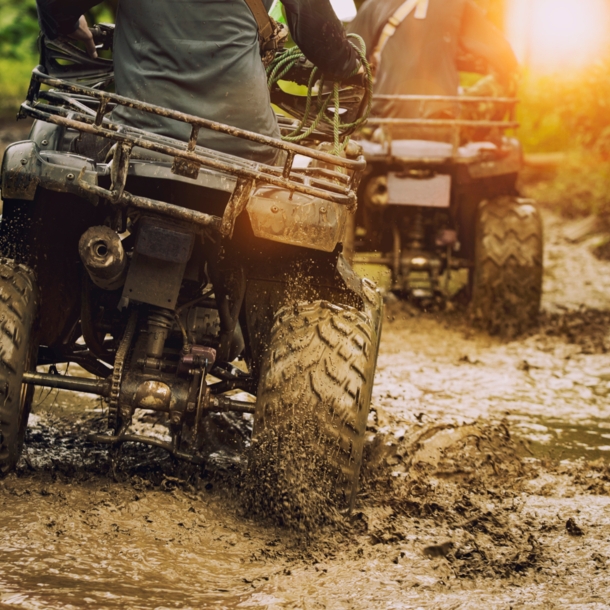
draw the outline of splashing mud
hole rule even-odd
[[[432,558],[443,558],[448,577],[460,579],[477,577],[510,578],[538,567],[544,563],[545,553],[538,540],[538,523],[519,515],[521,481],[533,475],[535,471],[521,460],[507,426],[474,425],[459,426],[433,425],[416,427],[400,440],[376,445],[384,454],[380,463],[373,450],[368,462],[369,470],[366,487],[368,499],[362,513],[372,537],[381,544],[409,540],[413,532],[414,523],[423,522],[428,541],[421,545],[422,555]],[[373,516],[372,527],[368,518],[369,514]]]
[[[245,480],[248,420],[215,422],[219,432],[205,469],[186,468],[157,449],[128,444],[113,464],[106,449],[87,443],[85,434],[103,429],[105,416],[102,405],[86,395],[39,392],[27,440],[27,450],[16,473],[0,482],[0,608],[302,608],[357,609],[382,608],[607,608],[610,591],[610,354],[607,349],[609,287],[594,278],[610,278],[610,264],[595,260],[585,247],[562,241],[561,224],[552,217],[546,221],[550,255],[545,282],[545,313],[538,331],[507,344],[472,330],[458,311],[428,316],[399,305],[392,307],[385,327],[369,425],[362,486],[352,516],[333,513],[332,518],[309,522],[306,534],[278,524],[273,504],[280,501],[251,473]],[[162,436],[167,432],[162,421],[142,419],[138,426]],[[573,260],[582,267],[574,280]]]
[[[270,431],[256,439],[247,457],[240,497],[246,512],[288,528],[305,544],[322,527],[333,524],[339,528],[341,516],[336,507],[340,501],[334,488],[333,479],[324,460],[320,459],[315,447],[311,447],[311,440],[315,435],[293,429],[291,438],[280,441],[277,436]],[[301,422],[304,427],[311,426],[315,422]]]

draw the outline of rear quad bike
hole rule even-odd
[[[344,226],[365,161],[356,147],[348,147],[346,156],[330,155],[319,146],[333,134],[314,131],[305,147],[119,96],[106,90],[112,80],[112,60],[91,60],[69,43],[43,41],[41,65],[34,70],[28,95],[20,113],[35,120],[28,140],[11,144],[3,158],[0,281],[0,375],[4,397],[0,404],[0,472],[12,470],[20,456],[34,385],[83,392],[105,398],[110,432],[91,436],[93,441],[114,446],[133,441],[162,447],[176,457],[198,464],[204,459],[206,421],[217,412],[253,413],[255,440],[271,433],[283,447],[294,433],[305,434],[308,451],[314,451],[334,489],[349,502],[356,491],[379,342],[382,302],[376,286],[356,275],[341,254]],[[208,128],[277,148],[283,161],[279,166],[264,165],[206,149],[197,144],[198,132]],[[191,140],[183,142],[113,122],[110,113],[118,104],[190,124]],[[172,442],[134,433],[130,428],[137,409],[165,414]],[[76,363],[91,375],[76,376],[56,374],[59,363]],[[282,131],[294,132],[295,122],[282,118]],[[96,36],[111,39],[111,28],[97,29]],[[278,103],[289,104],[284,93]]]
[[[355,229],[350,249],[355,251],[355,262],[387,266],[391,271],[391,290],[399,297],[411,299],[425,307],[442,307],[452,292],[451,273],[461,269],[468,269],[468,282],[459,293],[469,301],[471,319],[489,332],[510,337],[521,333],[534,323],[539,311],[542,284],[543,242],[541,217],[535,202],[519,195],[515,184],[523,159],[518,140],[503,135],[504,130],[516,127],[517,123],[502,118],[511,113],[517,100],[512,98],[457,96],[380,95],[380,99],[422,105],[442,102],[458,109],[457,118],[374,118],[367,121],[375,130],[372,138],[361,141],[368,164],[359,192],[360,207],[351,222]],[[477,108],[492,108],[495,120],[476,118],[460,119],[464,105],[466,116],[477,116]],[[402,137],[414,135],[407,139],[392,139],[398,128]]]

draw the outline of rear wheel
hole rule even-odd
[[[542,222],[538,208],[532,200],[505,196],[480,203],[478,210],[475,239],[475,256],[472,285],[471,316],[475,324],[491,333],[511,338],[524,332],[536,322],[539,311],[542,291],[543,259],[543,239]]]
[[[307,521],[306,512],[317,511],[316,502],[328,503],[332,500],[352,505],[357,489],[379,343],[382,303],[378,292],[370,283],[364,282],[368,302],[365,311],[321,301],[302,303],[281,309],[276,316],[265,361],[263,365],[254,423],[255,460],[267,470],[262,472],[259,467],[256,475],[269,485],[269,504],[279,503],[283,518]]]
[[[21,453],[34,390],[34,386],[22,384],[23,375],[25,371],[35,366],[36,348],[33,329],[37,308],[37,291],[33,272],[28,268],[9,259],[0,259],[0,475],[4,475],[14,468]]]

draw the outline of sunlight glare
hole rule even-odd
[[[520,60],[539,70],[554,71],[581,66],[596,59],[603,51],[609,37],[608,33],[610,18],[609,4],[604,0],[513,0],[508,13],[508,32]]]
[[[331,0],[331,4],[335,12],[341,21],[348,23],[352,21],[356,14],[356,8],[353,0]]]

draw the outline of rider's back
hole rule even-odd
[[[459,75],[456,62],[459,48],[485,59],[499,72],[510,72],[516,68],[516,61],[510,47],[499,30],[486,19],[484,13],[470,0],[428,0],[425,18],[417,18],[414,9],[398,27],[386,44],[377,71],[375,89],[376,94],[397,95],[404,94],[457,96],[459,82]],[[350,26],[350,30],[361,35],[364,39],[370,55],[376,46],[383,28],[405,0],[367,0]],[[452,105],[427,103],[425,107],[420,104],[392,101],[377,101],[373,112],[379,116],[401,118],[428,116],[452,110]]]
[[[279,133],[271,106],[259,50],[256,21],[244,0],[132,0],[119,3],[114,43],[116,88],[119,94],[199,116],[263,134],[278,137]],[[218,150],[263,161],[271,161],[275,153],[265,146],[208,130],[201,130],[199,142]],[[114,112],[114,119],[161,134],[188,139],[190,127],[172,120],[123,108]]]

